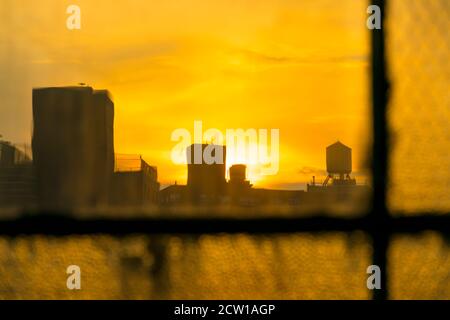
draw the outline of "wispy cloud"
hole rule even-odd
[[[253,62],[265,63],[272,64],[338,64],[359,63],[367,64],[369,57],[366,55],[352,55],[330,56],[313,55],[301,57],[284,56],[280,56],[258,52],[256,51],[244,49],[240,49],[235,52],[240,55]]]
[[[297,171],[298,174],[308,176],[314,176],[312,175],[319,176],[326,176],[327,174],[326,170],[318,168],[305,166],[303,167]]]

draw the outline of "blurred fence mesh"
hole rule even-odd
[[[370,293],[366,287],[366,267],[370,265],[371,251],[370,239],[361,232],[349,233],[298,234],[265,236],[231,235],[175,236],[153,237],[137,235],[120,239],[109,236],[78,236],[58,238],[40,236],[12,238],[0,238],[0,299],[370,299]],[[429,232],[420,236],[395,236],[389,251],[389,266],[391,299],[450,299],[450,248],[448,242],[436,233]],[[81,290],[69,291],[66,286],[66,268],[73,263],[81,267]]]
[[[299,234],[264,236],[229,235],[177,236],[156,237],[136,236],[120,239],[107,236],[57,238],[38,236],[34,237],[0,238],[0,299],[149,299],[293,299],[370,299],[370,294],[366,287],[366,269],[369,264],[371,250],[367,237],[361,233],[326,233],[322,234]],[[66,286],[66,269],[71,263],[81,267],[81,290],[69,291]]]
[[[389,254],[390,296],[393,299],[450,299],[450,243],[448,238],[443,237],[436,233],[428,232],[418,236],[414,236],[400,235],[393,237]]]
[[[388,4],[387,27],[387,48],[389,77],[392,85],[390,94],[389,117],[392,138],[391,142],[392,152],[390,159],[390,188],[388,192],[390,210],[403,211],[413,214],[422,210],[435,211],[450,211],[450,199],[448,191],[450,185],[450,89],[450,65],[449,61],[450,45],[450,0],[390,0]]]

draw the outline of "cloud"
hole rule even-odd
[[[301,57],[279,56],[267,54],[251,50],[241,49],[236,51],[236,52],[252,62],[256,63],[277,64],[343,64],[354,63],[361,64],[359,63],[368,64],[369,57],[366,55],[352,55],[330,56],[326,56],[312,55],[305,57]]]
[[[314,175],[319,176],[326,176],[327,174],[326,170],[318,168],[305,166],[303,167],[297,171],[298,174],[310,176]]]

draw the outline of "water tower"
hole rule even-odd
[[[328,175],[326,179],[323,184],[324,186],[328,185],[328,184],[331,179],[333,185],[356,185],[356,180],[351,178],[350,174],[352,171],[352,149],[346,146],[339,141],[331,145],[326,148],[326,159],[327,171]]]
[[[246,180],[246,165],[242,164],[236,164],[231,166],[229,170],[230,174],[230,178],[229,182],[230,186],[237,187],[251,187],[250,181]]]

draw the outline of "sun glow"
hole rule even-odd
[[[256,166],[245,159],[229,157],[228,164],[243,163],[248,165],[248,178],[257,185],[287,187],[311,179],[301,174],[303,167],[318,171],[324,170],[324,147],[340,139],[353,148],[355,171],[363,166],[366,146],[370,139],[368,85],[368,36],[365,1],[346,0],[337,2],[328,0],[303,1],[251,0],[242,2],[195,0],[195,11],[191,0],[145,1],[96,1],[80,0],[76,3],[81,9],[82,22],[80,30],[67,30],[65,24],[67,3],[63,1],[43,0],[36,4],[28,4],[19,10],[12,6],[15,25],[24,25],[32,21],[37,28],[1,27],[0,35],[10,47],[0,51],[12,53],[5,57],[5,79],[10,79],[0,87],[8,93],[0,108],[4,118],[0,120],[3,135],[14,141],[27,141],[31,135],[29,124],[31,120],[31,88],[74,84],[84,82],[94,87],[108,89],[114,97],[115,109],[114,139],[116,153],[139,154],[158,169],[158,178],[162,184],[185,183],[187,175],[186,168],[171,161],[171,133],[177,128],[191,128],[194,120],[201,120],[208,126],[225,132],[227,128],[276,128],[280,130],[280,150],[279,169],[276,175],[259,174],[265,166]],[[14,110],[15,121],[11,121],[10,110]],[[15,29],[11,35],[1,31]],[[11,85],[20,81],[21,86]]]

